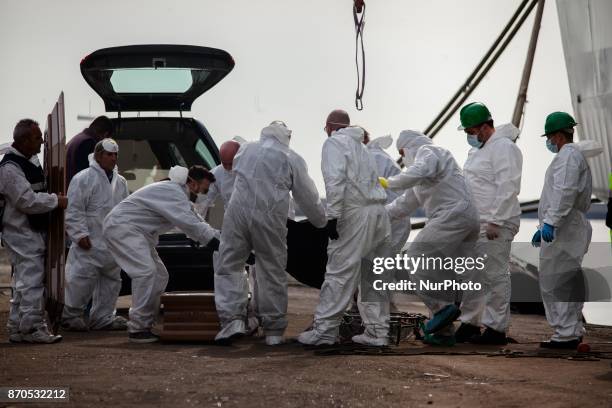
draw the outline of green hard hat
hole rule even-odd
[[[464,130],[471,127],[479,125],[492,119],[491,114],[487,107],[483,103],[479,102],[474,102],[464,106],[460,112],[460,118],[461,124],[458,128],[458,130]]]
[[[545,123],[545,132],[542,136],[548,135],[564,129],[572,128],[577,125],[577,123],[572,116],[565,112],[553,112],[547,116]]]

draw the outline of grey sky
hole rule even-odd
[[[104,109],[101,101],[80,76],[79,62],[87,54],[103,47],[135,44],[158,43],[191,44],[225,49],[235,58],[236,68],[223,81],[196,101],[190,114],[204,123],[218,144],[236,135],[255,140],[261,128],[274,119],[282,119],[294,130],[291,147],[304,156],[321,194],[324,190],[320,169],[320,151],[325,135],[322,130],[326,114],[335,107],[349,110],[354,123],[367,127],[374,136],[392,134],[394,139],[402,128],[424,129],[471,71],[518,5],[520,0],[439,0],[424,2],[401,0],[368,0],[365,35],[367,71],[364,112],[355,111],[353,102],[356,80],[354,65],[354,33],[351,10],[352,0],[298,0],[149,1],[3,0],[0,4],[0,88],[3,92],[0,113],[0,143],[10,141],[13,126],[21,117],[31,117],[43,123],[60,91],[65,91],[67,132],[69,139],[88,123],[75,119],[80,114],[102,115]],[[540,136],[546,114],[555,110],[572,111],[555,2],[547,0],[529,93],[525,125],[518,144],[524,155],[522,200],[539,197],[546,167],[553,158]],[[512,114],[531,29],[532,15],[508,49],[471,99],[486,102],[498,123],[508,122]],[[468,146],[462,133],[455,130],[458,123],[458,114],[434,140],[452,151],[461,166],[467,157]],[[395,147],[388,150],[396,157]]]

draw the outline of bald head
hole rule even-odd
[[[221,146],[219,150],[220,158],[222,164],[224,168],[228,171],[232,170],[233,160],[236,154],[240,147],[240,145],[237,141],[229,140],[231,141],[224,142]]]
[[[329,137],[332,132],[346,127],[350,125],[350,120],[349,116],[347,112],[343,110],[338,109],[332,111],[327,117],[325,129]]]

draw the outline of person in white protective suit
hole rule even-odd
[[[363,334],[352,337],[353,342],[375,346],[388,345],[389,317],[389,301],[386,293],[374,290],[371,284],[375,275],[372,270],[373,259],[390,246],[390,222],[384,206],[387,196],[378,182],[375,162],[362,142],[364,134],[362,128],[349,126],[350,120],[346,111],[336,110],[329,113],[325,128],[328,137],[323,145],[321,166],[326,188],[329,245],[327,250],[328,258],[325,276],[311,329],[300,334],[297,340],[303,344],[313,345],[334,344],[337,340],[341,319],[355,292],[359,288],[358,306],[365,329]]]
[[[195,211],[189,196],[208,192],[209,184],[214,182],[214,176],[202,166],[193,166],[189,169],[175,165],[169,172],[169,180],[152,183],[136,191],[113,208],[104,221],[104,229],[103,234],[109,250],[118,264],[132,280],[132,306],[129,311],[128,333],[130,341],[136,343],[146,343],[158,341],[158,337],[150,331],[159,311],[160,296],[165,289],[168,281],[168,273],[155,248],[159,236],[176,226],[193,240],[205,244],[212,250],[217,250],[219,245],[218,231],[209,226]]]
[[[195,206],[200,215],[205,219],[209,209],[215,205],[215,201],[219,198],[223,204],[224,210],[226,210],[232,194],[235,180],[235,173],[233,170],[233,160],[242,143],[247,143],[243,138],[235,137],[234,139],[223,143],[219,149],[219,153],[221,164],[211,169],[211,173],[215,176],[216,181],[211,186],[208,193],[202,196],[202,201],[199,196]],[[256,313],[254,265],[250,265],[249,269],[248,280],[251,297],[248,308],[247,330],[249,334],[256,332],[259,326],[259,322]],[[214,268],[215,270],[219,268],[219,253],[215,252],[213,256]],[[246,273],[243,265],[241,268],[242,273]]]
[[[507,344],[506,334],[509,326],[510,314],[511,282],[509,264],[512,241],[519,229],[521,212],[518,196],[520,192],[522,168],[522,155],[514,141],[520,132],[513,124],[504,124],[495,128],[491,114],[486,106],[478,101],[463,107],[460,113],[461,125],[458,129],[466,132],[468,143],[472,146],[464,166],[464,174],[480,216],[480,233],[476,248],[478,254],[486,259],[484,270],[476,273],[464,273],[464,279],[482,282],[484,289],[480,291],[467,291],[463,294],[461,306],[461,325],[455,334],[456,342],[471,342],[479,344],[492,344],[503,345]],[[481,323],[486,330],[481,334],[480,328]]]
[[[582,310],[584,303],[584,281],[581,268],[582,260],[590,244],[592,228],[585,214],[590,209],[592,190],[592,180],[589,166],[582,152],[573,142],[574,127],[578,123],[566,112],[554,112],[547,117],[545,125],[545,133],[547,148],[556,155],[547,170],[538,210],[539,227],[531,242],[536,246],[541,246],[540,253],[539,284],[547,319],[554,332],[550,340],[540,343],[540,347],[549,348],[575,349],[581,341],[584,333]]]
[[[234,140],[230,140],[222,144],[219,149],[219,153],[221,164],[211,169],[211,173],[215,176],[215,182],[211,185],[207,194],[200,201],[200,197],[196,202],[196,208],[202,217],[205,218],[210,208],[214,206],[217,197],[221,198],[224,208],[227,208],[233,189],[235,178],[235,172],[233,172],[233,160],[237,152],[240,147],[240,143]]]
[[[284,123],[276,121],[263,129],[259,141],[242,145],[234,159],[233,167],[236,177],[232,195],[224,217],[219,254],[219,267],[215,272],[215,301],[222,328],[215,339],[224,342],[245,334],[245,322],[247,310],[247,283],[242,268],[251,250],[256,253],[257,280],[256,291],[258,312],[265,336],[266,345],[281,345],[287,324],[287,279],[285,270],[287,261],[286,226],[290,203],[290,193],[314,227],[323,228],[326,224],[325,212],[314,183],[310,177],[304,159],[288,147],[291,133]]]
[[[40,152],[43,141],[42,134],[37,122],[30,119],[23,119],[18,122],[14,129],[12,146],[7,150],[0,164],[0,195],[2,199],[2,243],[8,252],[13,271],[12,282],[12,297],[7,325],[9,342],[48,343],[55,343],[61,340],[62,336],[50,334],[45,320],[44,299],[44,260],[48,222],[48,213],[56,208],[65,209],[68,201],[65,196],[46,193],[45,177],[36,155]]]
[[[114,206],[127,197],[129,193],[126,180],[119,174],[116,166],[119,147],[113,139],[107,138],[95,144],[94,152],[90,157],[90,167],[76,174],[69,185],[68,196],[70,203],[65,216],[66,232],[72,243],[70,247],[66,263],[65,282],[65,304],[62,317],[62,329],[70,331],[101,330],[125,330],[128,322],[122,317],[115,315],[115,304],[121,288],[120,268],[113,258],[106,245],[103,235],[103,221]],[[90,299],[93,299],[88,322],[82,317]]]
[[[473,256],[473,246],[478,237],[479,227],[479,217],[470,192],[460,169],[451,153],[442,147],[433,145],[431,139],[417,131],[405,130],[400,133],[396,145],[407,166],[399,175],[380,180],[382,185],[392,189],[406,189],[402,196],[386,206],[391,219],[405,217],[412,213],[417,207],[423,207],[428,218],[424,228],[407,248],[407,256],[411,258],[435,259],[454,258]],[[453,322],[460,314],[460,310],[454,305],[455,297],[453,291],[434,291],[421,287],[421,282],[440,282],[447,279],[457,279],[459,275],[439,267],[433,266],[410,271],[410,277],[416,284],[417,293],[433,315],[425,327],[425,342],[434,345],[451,345],[455,344]]]
[[[385,150],[391,146],[393,142],[391,135],[382,136],[371,140],[368,133],[364,128],[364,142],[368,149],[368,151],[375,161],[377,173],[379,177],[388,178],[401,173],[401,169],[398,165]],[[411,222],[409,216],[404,218],[395,218],[390,220],[391,224],[391,244],[381,256],[388,257],[393,257],[401,251],[407,242],[411,229]],[[389,204],[401,195],[401,192],[388,189],[386,191],[387,197],[386,204]],[[397,309],[393,300],[395,295],[391,293],[391,298],[390,311],[396,311]]]

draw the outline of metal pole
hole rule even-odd
[[[445,112],[451,107],[456,100],[469,86],[469,85],[476,76],[480,70],[485,64],[511,28],[529,1],[530,0],[523,0],[507,24],[472,72],[438,115],[427,128],[423,133],[428,134],[433,129],[438,121],[443,117]]]
[[[539,0],[534,0],[529,6],[517,23],[517,24],[510,33],[508,38],[502,43],[499,50],[495,54],[490,62],[485,66],[483,71],[479,75],[468,87],[461,98],[457,100],[451,109],[447,111],[443,118],[427,135],[432,138],[439,132],[477,87],[501,55],[512,40]]]
[[[512,119],[512,123],[519,128],[523,113],[524,106],[527,99],[527,93],[535,54],[544,8],[545,0],[539,0],[533,27],[532,30],[530,42],[524,67],[520,86]]]

